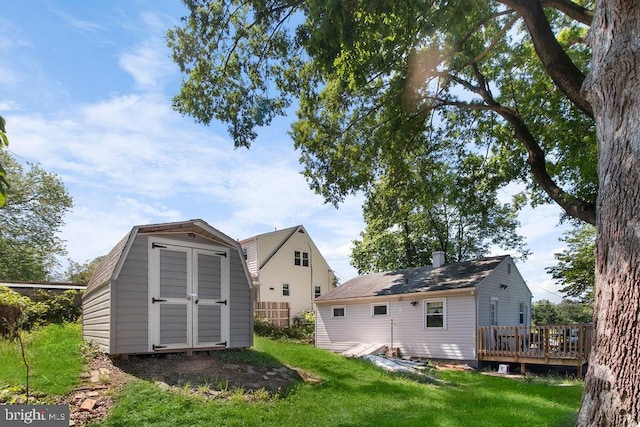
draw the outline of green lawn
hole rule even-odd
[[[582,391],[581,383],[558,386],[542,382],[524,382],[466,372],[445,372],[440,376],[452,384],[444,386],[427,385],[393,377],[378,370],[364,361],[344,358],[305,345],[276,342],[256,337],[255,349],[290,366],[307,370],[322,378],[319,384],[300,383],[287,397],[262,402],[208,401],[175,393],[161,392],[152,383],[139,381],[128,385],[119,397],[110,417],[102,426],[154,425],[163,426],[227,425],[232,426],[348,426],[386,425],[417,426],[567,426],[574,425]]]
[[[469,372],[444,372],[439,375],[451,385],[429,385],[395,377],[380,371],[363,360],[349,359],[301,344],[283,343],[257,337],[252,351],[223,353],[231,361],[244,359],[257,366],[262,362],[273,365],[274,359],[289,366],[304,370],[321,379],[319,383],[298,383],[286,397],[250,402],[232,398],[228,400],[207,400],[182,393],[160,391],[153,383],[140,380],[128,384],[116,397],[116,404],[107,420],[99,424],[105,426],[353,426],[568,426],[575,423],[583,385],[576,381],[566,384],[557,384],[561,381],[537,381],[527,382]],[[75,324],[51,325],[26,336],[28,355],[32,368],[32,388],[50,395],[67,393],[79,382],[82,369],[80,325]],[[0,340],[0,385],[24,384],[24,372],[18,347],[13,343]]]
[[[49,325],[33,332],[23,334],[23,339],[27,360],[30,366],[30,389],[49,395],[59,395],[69,393],[80,381],[80,377],[83,367],[83,360],[80,349],[81,343],[81,327],[79,323],[60,325]],[[0,388],[9,385],[19,385],[24,386],[26,382],[25,369],[19,345],[15,342],[0,339]]]

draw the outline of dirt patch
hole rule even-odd
[[[275,359],[255,358],[255,352],[247,351],[220,351],[195,353],[191,355],[180,353],[152,355],[131,356],[125,359],[112,359],[103,354],[94,354],[88,361],[86,370],[82,375],[83,380],[81,385],[68,395],[56,398],[54,403],[70,405],[70,426],[83,426],[106,418],[114,402],[113,397],[119,389],[128,382],[138,379],[153,381],[162,391],[187,393],[208,399],[224,400],[241,394],[246,400],[274,398],[285,395],[293,385],[301,381],[316,383],[321,382],[320,378],[310,373],[284,366]]]
[[[263,389],[272,393],[285,394],[292,384],[304,380],[299,372],[275,362],[265,365],[257,365],[239,358],[229,357],[229,353],[215,352],[202,352],[191,355],[180,353],[156,355],[147,355],[130,357],[124,360],[115,360],[113,364],[123,371],[133,376],[158,383],[162,388],[164,383],[171,387],[190,388],[194,390],[204,390],[227,391],[240,388],[248,392]]]

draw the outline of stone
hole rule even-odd
[[[108,375],[110,374],[110,370],[105,368],[100,368],[99,371],[99,375]]]
[[[255,370],[251,365],[247,365],[247,372],[245,373],[250,374],[255,374],[256,371]]]
[[[224,369],[228,369],[235,370],[240,369],[240,366],[236,364],[224,364],[223,367]]]
[[[84,400],[80,407],[80,410],[85,411],[92,411],[97,403],[97,400],[93,399],[87,399],[85,400]]]
[[[99,392],[95,391],[90,391],[86,393],[86,396],[90,398],[97,397],[99,396]]]
[[[170,386],[166,383],[161,381],[156,381],[155,383],[159,388],[161,391],[165,391],[169,390]]]
[[[266,371],[266,375],[269,376],[276,376],[277,374],[277,372],[268,371],[267,373]]]

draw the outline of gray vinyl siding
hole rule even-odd
[[[242,264],[244,262],[237,250],[230,250],[230,340],[229,347],[249,347],[253,345],[253,294]]]
[[[110,286],[107,284],[92,293],[83,303],[83,338],[88,341],[96,342],[101,350],[108,353],[110,349],[110,312],[111,308],[110,295]]]
[[[137,235],[126,258],[114,287],[114,291],[116,307],[115,330],[115,354],[142,353],[148,352],[148,259],[147,236]]]
[[[402,355],[414,357],[421,357],[439,359],[473,361],[476,357],[475,328],[475,297],[470,296],[450,296],[437,298],[446,300],[446,329],[425,329],[424,299],[416,299],[417,305],[411,305],[411,300],[397,301],[378,301],[374,304],[389,303],[387,316],[372,316],[372,302],[344,304],[318,304],[317,312],[316,347],[335,351],[343,351],[360,343],[382,344],[391,345],[391,322],[393,318],[393,347],[399,347]],[[331,317],[333,306],[345,306],[345,317]]]
[[[478,287],[477,307],[478,315],[478,326],[490,326],[490,307],[492,298],[497,299],[498,303],[498,325],[503,326],[512,326],[519,325],[519,302],[524,302],[526,307],[526,314],[525,325],[529,325],[531,317],[531,293],[524,280],[510,257],[508,257],[499,265],[490,274]],[[507,285],[506,289],[501,288],[501,285]],[[508,264],[511,264],[510,274]]]

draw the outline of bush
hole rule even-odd
[[[254,318],[254,331],[257,335],[270,338],[288,341],[293,341],[309,343],[314,343],[315,321],[315,312],[309,311],[300,314],[294,317],[291,327],[283,327],[275,326],[266,319]]]
[[[37,291],[32,299],[6,287],[0,287],[0,335],[14,338],[17,330],[29,330],[36,326],[52,323],[72,322],[78,319],[81,313],[80,297],[81,293],[74,290],[69,290],[57,295],[49,291]]]

